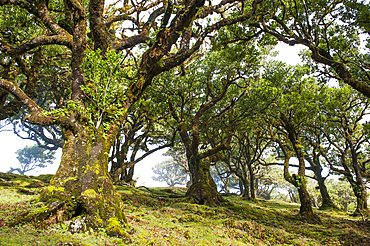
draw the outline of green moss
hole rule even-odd
[[[70,177],[68,178],[63,182],[66,183],[70,181],[74,181],[77,180],[77,177]]]
[[[180,223],[181,222],[185,223],[188,222],[199,222],[203,221],[203,218],[201,216],[194,214],[186,214],[186,215],[181,217],[181,218],[178,219]]]
[[[89,172],[90,171],[96,173],[98,176],[99,174],[100,166],[98,161],[94,162],[96,163],[86,166],[86,168],[82,171],[85,173]]]
[[[39,208],[28,214],[25,218],[33,217],[38,214],[41,214],[49,210],[49,207],[47,206],[43,206]]]
[[[51,179],[55,176],[51,174],[43,174],[41,175],[40,175],[36,177],[35,178],[45,183],[50,183]]]
[[[98,196],[98,195],[95,191],[94,189],[88,189],[86,190],[80,195],[85,197],[88,198],[97,198]]]
[[[47,190],[49,193],[58,192],[63,192],[65,191],[63,187],[57,187],[50,185],[52,186],[49,186],[48,185]]]
[[[118,219],[117,217],[112,217],[107,221],[106,232],[109,236],[119,237],[120,238],[124,238],[128,240],[129,241],[131,241],[130,235],[124,230],[121,223]]]
[[[67,203],[69,203],[71,199],[71,196],[67,195],[63,187],[58,187],[51,185],[48,186],[43,188],[42,189],[40,193],[39,200],[40,201],[50,203],[56,201]]]

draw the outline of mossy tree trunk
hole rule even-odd
[[[301,143],[299,137],[295,143],[294,141],[294,150],[297,156],[299,163],[298,174],[296,175],[293,174],[291,177],[286,177],[286,180],[290,182],[297,188],[299,195],[301,205],[299,214],[306,219],[309,223],[321,223],[321,221],[317,214],[313,212],[311,200],[310,196],[307,190],[305,174],[305,165],[303,152]],[[284,173],[287,172],[286,164],[284,167]]]
[[[298,191],[301,205],[299,215],[303,217],[307,221],[310,223],[321,223],[321,221],[317,214],[314,213],[312,208],[311,199],[306,186],[305,169],[306,171],[305,163],[305,159],[301,139],[299,134],[292,123],[285,115],[281,114],[280,119],[286,132],[285,138],[286,137],[290,144],[286,143],[282,143],[282,141],[275,139],[279,144],[283,152],[285,157],[284,164],[284,178],[290,183],[296,187]],[[289,162],[294,153],[298,159],[298,173],[291,175],[289,171]]]
[[[250,191],[249,186],[250,188],[250,186],[249,182],[247,178],[242,178],[241,181],[243,185],[244,189],[244,191],[242,193],[242,197],[248,200],[251,200]]]
[[[109,152],[111,145],[102,132],[94,132],[86,127],[81,127],[78,132],[73,132],[66,130],[66,139],[63,149],[63,153],[59,169],[51,181],[50,186],[44,189],[41,194],[41,201],[46,202],[50,207],[52,203],[59,204],[62,208],[58,211],[57,221],[72,220],[70,227],[71,231],[82,231],[88,228],[107,228],[107,233],[116,236],[127,237],[127,233],[123,228],[127,227],[127,221],[123,213],[121,197],[114,188],[112,180],[108,172],[108,162]]]
[[[250,196],[253,201],[257,200],[256,199],[256,193],[255,176],[253,170],[252,164],[251,162],[247,162],[249,163],[247,164],[250,178]]]
[[[332,209],[338,210],[338,208],[334,203],[331,198],[328,192],[327,188],[325,184],[325,178],[321,176],[321,171],[318,171],[318,173],[315,172],[315,175],[317,179],[318,183],[318,188],[319,188],[322,199],[322,204],[321,204],[319,209],[321,210]]]
[[[201,160],[198,155],[193,155],[189,157],[189,168],[192,178],[192,184],[189,188],[186,194],[191,200],[198,204],[205,205],[210,205],[208,206],[216,205],[220,203],[224,200],[218,192],[217,187],[210,173],[210,162],[207,160]]]
[[[348,140],[351,151],[351,155],[352,159],[351,158],[353,168],[355,175],[355,181],[352,181],[351,184],[352,187],[357,200],[356,211],[355,209],[354,215],[358,215],[359,214],[363,216],[367,216],[370,215],[370,212],[368,208],[367,199],[367,189],[365,185],[358,158],[358,154],[356,150],[356,147],[351,140],[352,136],[347,133],[346,137]]]
[[[321,223],[321,221],[319,217],[313,212],[310,195],[308,193],[306,184],[304,166],[304,160],[302,163],[302,159],[303,158],[299,159],[299,170],[297,176],[296,174],[290,175],[289,170],[288,172],[290,156],[289,157],[285,159],[284,168],[284,177],[285,179],[296,187],[298,191],[301,207],[300,205],[300,210],[299,215],[301,216],[310,223]]]
[[[356,205],[356,209],[353,214],[354,215],[359,215],[366,216],[370,215],[370,212],[368,208],[367,199],[367,193],[366,189],[367,189],[363,182],[357,182],[353,184],[352,184],[357,203]]]
[[[311,157],[307,156],[305,156],[305,160],[310,164],[311,168],[311,169],[314,173],[316,179],[318,183],[318,187],[322,198],[322,203],[320,206],[320,210],[332,209],[339,210],[339,209],[333,202],[328,192],[327,188],[325,184],[326,177],[322,177],[322,171],[323,169],[321,165],[320,158],[320,154],[317,153],[317,150],[315,146],[312,150],[312,155]]]

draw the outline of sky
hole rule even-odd
[[[16,168],[19,164],[15,152],[19,149],[23,148],[27,145],[30,146],[36,144],[33,141],[20,139],[11,131],[0,131],[0,172],[7,172],[12,167]],[[151,178],[154,174],[151,169],[152,167],[168,158],[162,155],[167,150],[160,150],[147,157],[136,165],[134,177],[138,179],[137,185],[140,186],[154,187],[167,186],[166,183],[154,181]],[[300,61],[298,54],[302,47],[303,46],[291,46],[284,44],[279,44],[277,48],[280,54],[273,59],[280,60],[292,65],[299,63]],[[53,174],[57,171],[60,161],[62,153],[61,149],[59,149],[56,154],[54,163],[44,168],[25,173],[28,175]]]

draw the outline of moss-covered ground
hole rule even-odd
[[[131,231],[132,245],[276,245],[370,245],[370,222],[361,218],[351,217],[344,213],[316,211],[324,223],[320,225],[308,224],[297,216],[299,205],[281,202],[260,200],[253,202],[244,200],[237,196],[227,197],[228,203],[218,207],[211,207],[200,205],[190,204],[183,197],[186,191],[182,188],[154,188],[122,186],[116,186],[125,204],[125,213],[130,224],[133,228]],[[33,193],[37,193],[37,186],[47,185],[49,179],[45,177],[33,177],[19,176],[5,177],[6,174],[0,174],[0,245],[125,245],[121,239],[108,237],[104,231],[75,234],[68,232],[64,224],[54,224],[48,221],[32,221],[27,224],[9,227],[8,223],[15,220],[23,214],[42,208],[42,204],[37,202]]]

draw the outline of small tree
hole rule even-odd
[[[12,172],[16,171],[23,175],[24,174],[29,171],[34,170],[37,168],[42,168],[46,167],[47,164],[52,164],[53,160],[55,159],[54,155],[56,151],[48,151],[42,148],[37,145],[32,145],[34,146],[27,146],[22,149],[18,149],[15,154],[19,155],[16,157],[18,160],[21,166],[21,168],[12,168],[12,166],[8,172]]]
[[[177,163],[173,158],[166,160],[156,165],[152,168],[153,172],[158,176],[153,176],[152,179],[156,181],[162,182],[166,182],[168,186],[183,185],[185,185],[188,180],[189,175],[186,169],[179,165]]]

